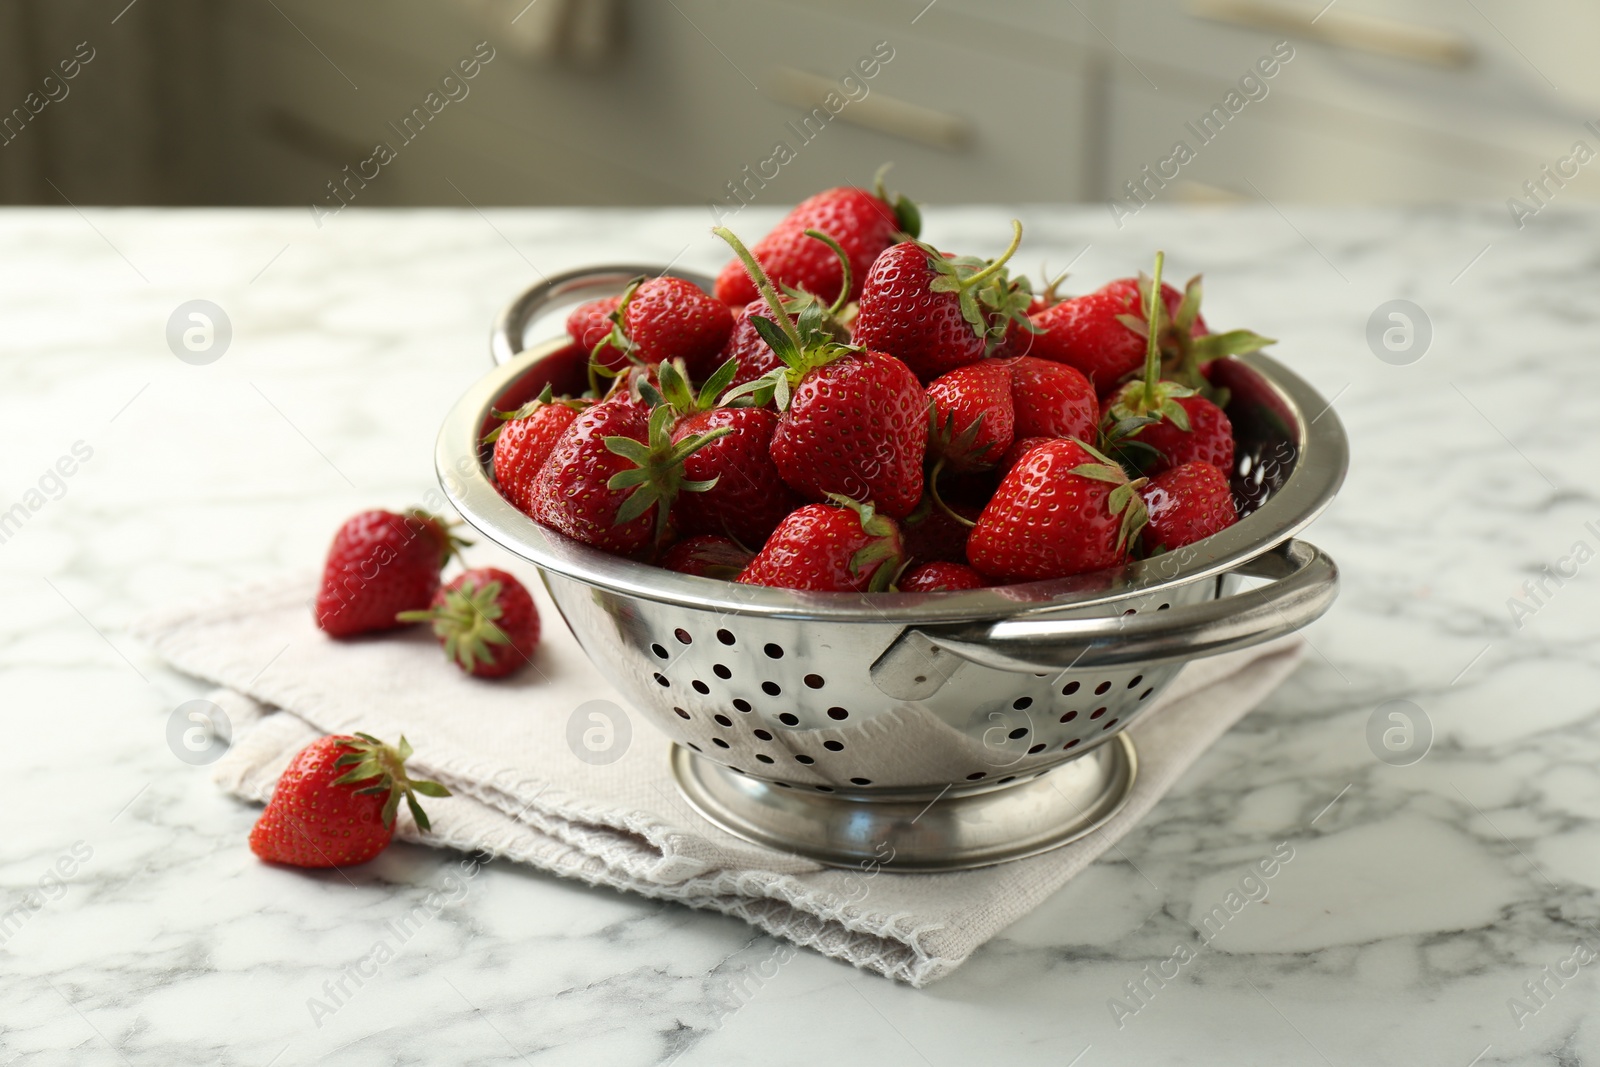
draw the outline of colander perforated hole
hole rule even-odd
[[[1073,681],[1066,684],[1061,691],[1062,695],[1070,696],[1078,691],[1080,685],[1077,681]]]
[[[662,687],[670,687],[670,682],[662,673],[655,673],[654,676],[655,681]]]
[[[1104,695],[1111,687],[1111,681],[1103,681],[1096,687],[1095,691],[1096,695]]]
[[[998,780],[996,784],[1006,784],[1016,780],[1016,776],[1007,776]]]
[[[972,781],[980,780],[986,777],[986,772],[979,771],[971,773],[966,776],[967,780]]]
[[[830,718],[841,721],[847,719],[849,715],[848,710],[842,707],[835,706],[828,709],[827,713]]]
[[[844,746],[842,742],[835,740],[828,740],[823,743],[824,748],[830,751],[837,752],[843,750]]]
[[[692,637],[684,628],[678,628],[674,630],[674,635],[679,642],[685,645],[692,644]]]
[[[741,698],[735,698],[732,702],[735,709],[743,713],[749,713],[752,709],[750,704]]]
[[[696,744],[692,742],[686,742],[689,748],[697,752],[702,752],[703,750]]]
[[[1019,727],[1012,730],[1008,733],[1008,739],[1020,739],[1026,736],[1029,731],[1027,727]]]
[[[1128,616],[1136,614],[1136,609],[1130,608],[1122,612],[1123,616]]]
[[[1080,739],[1075,738],[1068,741],[1062,746],[1063,750],[1070,749],[1077,746],[1080,742]]]
[[[664,659],[668,658],[669,653],[665,647],[658,643],[652,643],[651,648],[652,652],[659,658]]]
[[[780,781],[775,781],[770,784],[787,789],[792,788],[792,786],[788,783]]]
[[[862,777],[852,777],[850,780],[853,784],[861,786],[871,785],[873,783],[870,779]]]
[[[716,633],[717,639],[723,644],[729,646],[733,645],[736,639],[734,634],[725,629],[719,629]]]
[[[806,765],[810,765],[815,763],[814,758],[804,754],[798,754],[794,757],[797,762]]]
[[[731,746],[726,741],[720,738],[712,738],[712,743],[720,748],[727,749]]]
[[[699,679],[695,679],[691,683],[693,689],[697,692],[703,695],[709,694],[710,690],[708,685]]]
[[[1153,687],[1147,689],[1142,693],[1141,693],[1138,699],[1142,701],[1149,697],[1153,692]]]
[[[773,758],[764,754],[757,754],[756,757],[757,761],[766,764],[773,764],[774,760]]]
[[[819,784],[814,786],[817,791],[828,792],[830,793],[834,791],[834,787]]]
[[[1046,745],[1042,743],[1032,745],[1028,750],[1028,754],[1036,754],[1042,751],[1046,748]]]
[[[804,678],[804,683],[808,688],[815,689],[820,689],[825,685],[825,681],[823,677],[817,674],[807,674]]]
[[[773,735],[769,732],[763,729],[755,729],[753,732],[756,737],[763,741],[769,741],[773,740]]]
[[[1136,688],[1143,680],[1143,675],[1137,675],[1128,682],[1126,688],[1131,689],[1129,690]]]
[[[726,680],[731,679],[731,672],[729,668],[722,664],[718,663],[713,665],[712,669],[714,674],[721,679]]]
[[[784,649],[779,645],[775,643],[767,643],[764,647],[763,651],[769,658],[776,659],[781,659],[784,655]]]
[[[1115,726],[1119,719],[1114,718],[1104,724],[1102,728],[1104,730],[1108,730]]]
[[[798,717],[791,713],[781,713],[778,717],[780,722],[787,726],[797,726],[799,722]]]
[[[684,709],[680,707],[674,707],[673,710],[680,718],[687,720],[691,718],[690,714]]]
[[[725,715],[719,713],[713,716],[714,720],[720,725],[724,727],[731,727],[733,724],[731,719]]]
[[[1059,718],[1061,723],[1067,723],[1073,721],[1078,715],[1078,710],[1069,710]]]
[[[1098,707],[1090,715],[1090,719],[1099,719],[1109,709],[1105,706]]]
[[[768,696],[776,696],[780,695],[782,691],[780,686],[771,680],[762,682],[761,688]]]
[[[1013,701],[1012,707],[1017,710],[1025,710],[1031,706],[1033,702],[1033,698],[1024,696]]]
[[[1170,603],[1163,603],[1158,606],[1157,610],[1167,610],[1171,607]]]

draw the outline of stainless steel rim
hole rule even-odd
[[[1128,803],[1137,775],[1137,752],[1126,733],[1050,770],[1006,786],[888,794],[844,791],[821,793],[782,787],[748,777],[673,744],[669,758],[674,778],[687,801],[709,821],[741,839],[837,867],[867,869],[875,864],[891,873],[935,873],[977,868],[1041,854],[1079,839],[1104,825]]]

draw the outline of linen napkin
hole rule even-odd
[[[626,710],[627,702],[582,652],[529,567],[501,562],[527,584],[540,609],[544,635],[531,663],[509,679],[489,681],[467,677],[444,658],[426,627],[350,641],[331,641],[311,621],[315,578],[309,574],[275,579],[149,617],[135,631],[175,668],[223,687],[211,696],[233,722],[234,743],[214,768],[217,784],[236,797],[265,802],[292,755],[322,733],[364,731],[394,742],[404,732],[417,751],[411,762],[418,773],[447,784],[455,797],[428,802],[433,831],[422,834],[403,813],[398,837],[438,847],[482,851],[575,879],[736,916],[770,934],[918,987],[947,975],[988,939],[1038,905],[1133,828],[1201,752],[1291,673],[1303,650],[1297,637],[1193,663],[1129,730],[1139,752],[1139,771],[1131,800],[1102,830],[1044,855],[957,874],[899,874],[836,869],[739,840],[705,821],[679,795],[668,771],[668,742],[639,712],[620,711],[631,737],[616,762],[597,764],[576,757],[568,726],[579,706],[602,699]]]

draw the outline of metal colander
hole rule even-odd
[[[799,593],[680,575],[595,550],[535,524],[498,495],[481,438],[494,423],[491,411],[514,408],[552,382],[559,391],[583,388],[584,354],[563,338],[529,345],[530,330],[559,306],[620,292],[629,279],[660,268],[623,266],[573,271],[529,288],[503,312],[491,342],[497,365],[450,411],[440,435],[436,459],[443,488],[469,525],[538,568],[553,600],[590,658],[671,741],[672,771],[686,798],[709,819],[738,836],[840,866],[875,860],[899,871],[960,869],[1035,854],[1087,834],[1121,808],[1136,776],[1136,754],[1125,733],[1190,659],[1246,647],[1294,631],[1324,613],[1337,593],[1337,568],[1318,548],[1291,539],[1329,503],[1347,468],[1347,445],[1339,420],[1310,385],[1259,353],[1231,359],[1217,369],[1239,444],[1232,484],[1244,515],[1236,526],[1194,546],[1115,570],[1070,579],[957,593],[878,595]],[[709,288],[709,278],[670,271]]]

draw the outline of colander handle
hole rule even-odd
[[[909,630],[872,666],[872,677],[881,689],[899,699],[920,699],[937,690],[962,659],[998,669],[1025,672],[1095,669],[1193,659],[1246,648],[1294,632],[1320,617],[1332,604],[1338,588],[1338,571],[1334,561],[1314,545],[1293,539],[1235,569],[1232,574],[1272,579],[1269,584],[1201,603],[1136,614],[1094,618],[1025,617],[994,622]]]
[[[553,313],[575,303],[621,294],[632,279],[642,276],[648,277],[667,276],[688,280],[710,292],[714,280],[697,272],[675,269],[668,265],[623,265],[581,268],[552,275],[525,289],[504,308],[496,320],[491,336],[491,352],[496,365],[506,364],[528,347],[527,338],[530,328]]]

